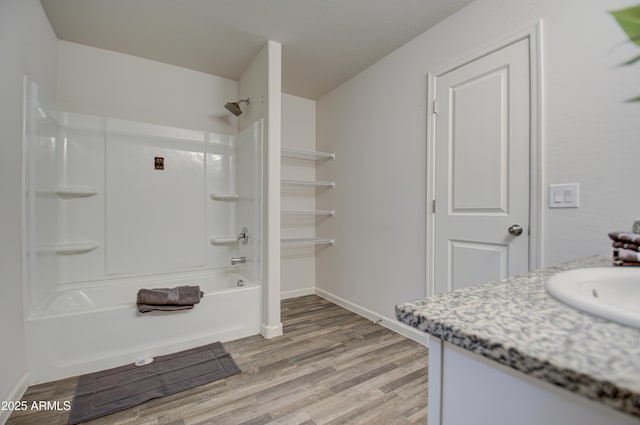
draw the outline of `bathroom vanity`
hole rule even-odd
[[[515,424],[614,425],[640,424],[640,329],[626,326],[582,312],[556,299],[545,290],[544,283],[550,276],[566,270],[608,266],[611,260],[600,256],[580,260],[514,277],[397,305],[396,312],[397,319],[430,334],[429,351],[429,424],[453,425],[473,423],[499,425]]]

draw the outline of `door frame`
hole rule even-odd
[[[530,188],[529,205],[529,271],[543,266],[542,257],[542,225],[543,217],[542,210],[544,193],[543,188],[542,150],[543,146],[543,117],[542,30],[542,19],[524,28],[493,41],[460,57],[445,65],[427,73],[427,138],[426,207],[426,296],[435,295],[435,228],[436,224],[433,202],[435,198],[435,119],[434,108],[436,79],[444,74],[527,38],[530,47],[529,58],[530,80],[530,174],[529,184]]]

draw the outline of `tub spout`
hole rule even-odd
[[[240,256],[242,257],[232,257],[231,260],[231,265],[235,265],[239,263],[246,263],[246,257],[244,256]]]

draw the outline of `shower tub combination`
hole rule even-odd
[[[262,123],[258,120],[236,136],[232,136],[56,111],[39,101],[35,84],[26,82],[25,135],[25,318],[30,385],[127,364],[217,341],[226,341],[260,333],[263,306],[262,267]],[[169,288],[184,285],[199,285],[205,296],[192,310],[138,313],[135,296],[140,288]],[[232,257],[245,257],[247,262],[231,265]],[[237,240],[241,228],[249,229],[244,239]]]
[[[30,376],[39,383],[109,368],[218,341],[225,341],[259,333],[262,292],[260,285],[239,274],[219,272],[207,274],[186,274],[176,277],[122,279],[118,282],[99,282],[82,285],[82,289],[70,285],[60,288],[45,301],[32,310],[27,322],[27,332],[29,336]],[[205,294],[200,303],[190,310],[167,312],[138,313],[135,302],[137,290],[143,287],[172,287],[184,285],[198,285]]]

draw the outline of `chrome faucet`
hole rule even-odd
[[[237,241],[242,243],[243,245],[247,245],[249,236],[248,231],[246,227],[243,227],[241,231],[241,232],[237,238]]]
[[[246,263],[246,257],[244,256],[240,256],[242,257],[232,257],[231,260],[231,265],[235,265],[239,263]]]

